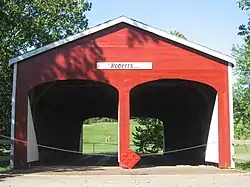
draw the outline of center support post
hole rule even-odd
[[[127,168],[132,169],[137,163],[140,159],[140,156],[135,153],[130,147],[130,105],[129,90],[125,89],[120,89],[122,90],[119,90],[118,117],[119,128],[118,129],[118,135],[119,140],[118,141],[119,147],[118,158],[119,166],[123,168]]]

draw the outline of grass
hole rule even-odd
[[[116,122],[103,122],[101,123],[96,123],[88,125],[84,125],[83,128],[83,145],[84,153],[117,153],[118,149],[118,123]],[[136,148],[133,143],[133,137],[132,133],[135,132],[135,128],[138,124],[136,121],[132,120],[130,122],[130,144],[132,149],[135,150]]]
[[[10,167],[8,165],[4,164],[3,165],[3,166],[0,166],[0,173],[6,173],[11,171]],[[1,165],[3,164],[1,164],[0,164]]]
[[[250,156],[250,145],[236,145],[235,148],[235,154],[243,157],[246,156],[248,159]],[[241,162],[242,161],[236,161],[235,165],[236,167],[236,169],[247,171],[250,171],[250,161],[246,162],[245,161]]]
[[[244,154],[249,155],[250,153],[250,145],[244,145],[246,146],[242,145],[236,145],[235,148],[235,153],[237,154],[239,154],[244,155],[242,154],[246,155]]]

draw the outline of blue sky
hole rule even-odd
[[[237,35],[238,27],[239,25],[247,22],[247,13],[239,9],[235,0],[90,0],[93,4],[92,10],[87,15],[89,22],[89,26],[91,27],[111,19],[124,15],[166,31],[173,29],[183,33],[189,40],[201,44],[229,55],[231,54],[232,44],[242,44],[242,38]]]

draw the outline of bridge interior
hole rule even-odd
[[[194,149],[179,152],[167,153],[169,151],[175,150],[207,143],[209,128],[216,96],[216,91],[210,86],[200,83],[191,81],[175,79],[164,79],[145,83],[137,86],[132,89],[130,93],[130,112],[131,117],[148,117],[160,119],[164,125],[164,154],[160,156],[143,156],[138,165],[197,165],[205,163],[205,154],[206,146]],[[93,117],[102,117],[117,118],[118,110],[118,90],[108,84],[92,81],[67,80],[46,83],[37,86],[30,90],[29,94],[34,125],[38,144],[75,151],[79,151],[79,144],[82,122],[87,119]],[[80,154],[66,152],[47,149],[39,147],[39,164],[44,165],[53,165],[57,164],[70,165],[90,165],[96,162],[92,156],[92,161],[87,159]],[[108,165],[118,165],[116,156],[105,163]]]
[[[31,102],[32,115],[38,144],[63,149],[75,151],[79,151],[79,145],[81,132],[83,121],[89,118],[98,116],[101,117],[117,118],[118,98],[118,92],[116,88],[104,83],[92,81],[70,80],[58,81],[42,84],[32,89],[29,94]],[[78,154],[39,147],[39,163],[43,165],[58,164],[77,164],[81,163],[82,155]]]
[[[206,146],[188,150],[169,153],[167,152],[199,145],[203,145],[207,143],[209,129],[214,105],[216,97],[216,90],[209,86],[198,82],[177,79],[167,80],[163,79],[145,83],[132,88],[130,96],[131,116],[136,117],[148,117],[160,119],[163,123],[164,129],[164,148],[165,148],[163,156],[158,156],[150,157],[146,156],[141,159],[141,164],[146,163],[156,165],[196,165],[205,164],[205,156]]]

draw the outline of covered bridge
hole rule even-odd
[[[205,162],[217,163],[220,168],[234,167],[232,156],[234,152],[232,144],[233,134],[232,85],[232,70],[234,59],[226,55],[172,35],[138,21],[122,16],[91,28],[80,33],[32,51],[9,61],[14,70],[13,79],[11,138],[16,140],[11,143],[11,167],[16,168],[23,168],[42,159],[38,144],[51,146],[74,151],[78,151],[81,124],[83,120],[96,116],[117,118],[119,128],[118,145],[119,149],[118,160],[121,167],[132,168],[140,158],[130,148],[129,141],[130,137],[129,128],[129,121],[131,117],[150,117],[160,119],[164,124],[164,151],[174,150],[199,145],[205,145],[200,149],[187,152],[173,154],[169,155],[177,160],[181,160],[185,157],[200,163]]]

